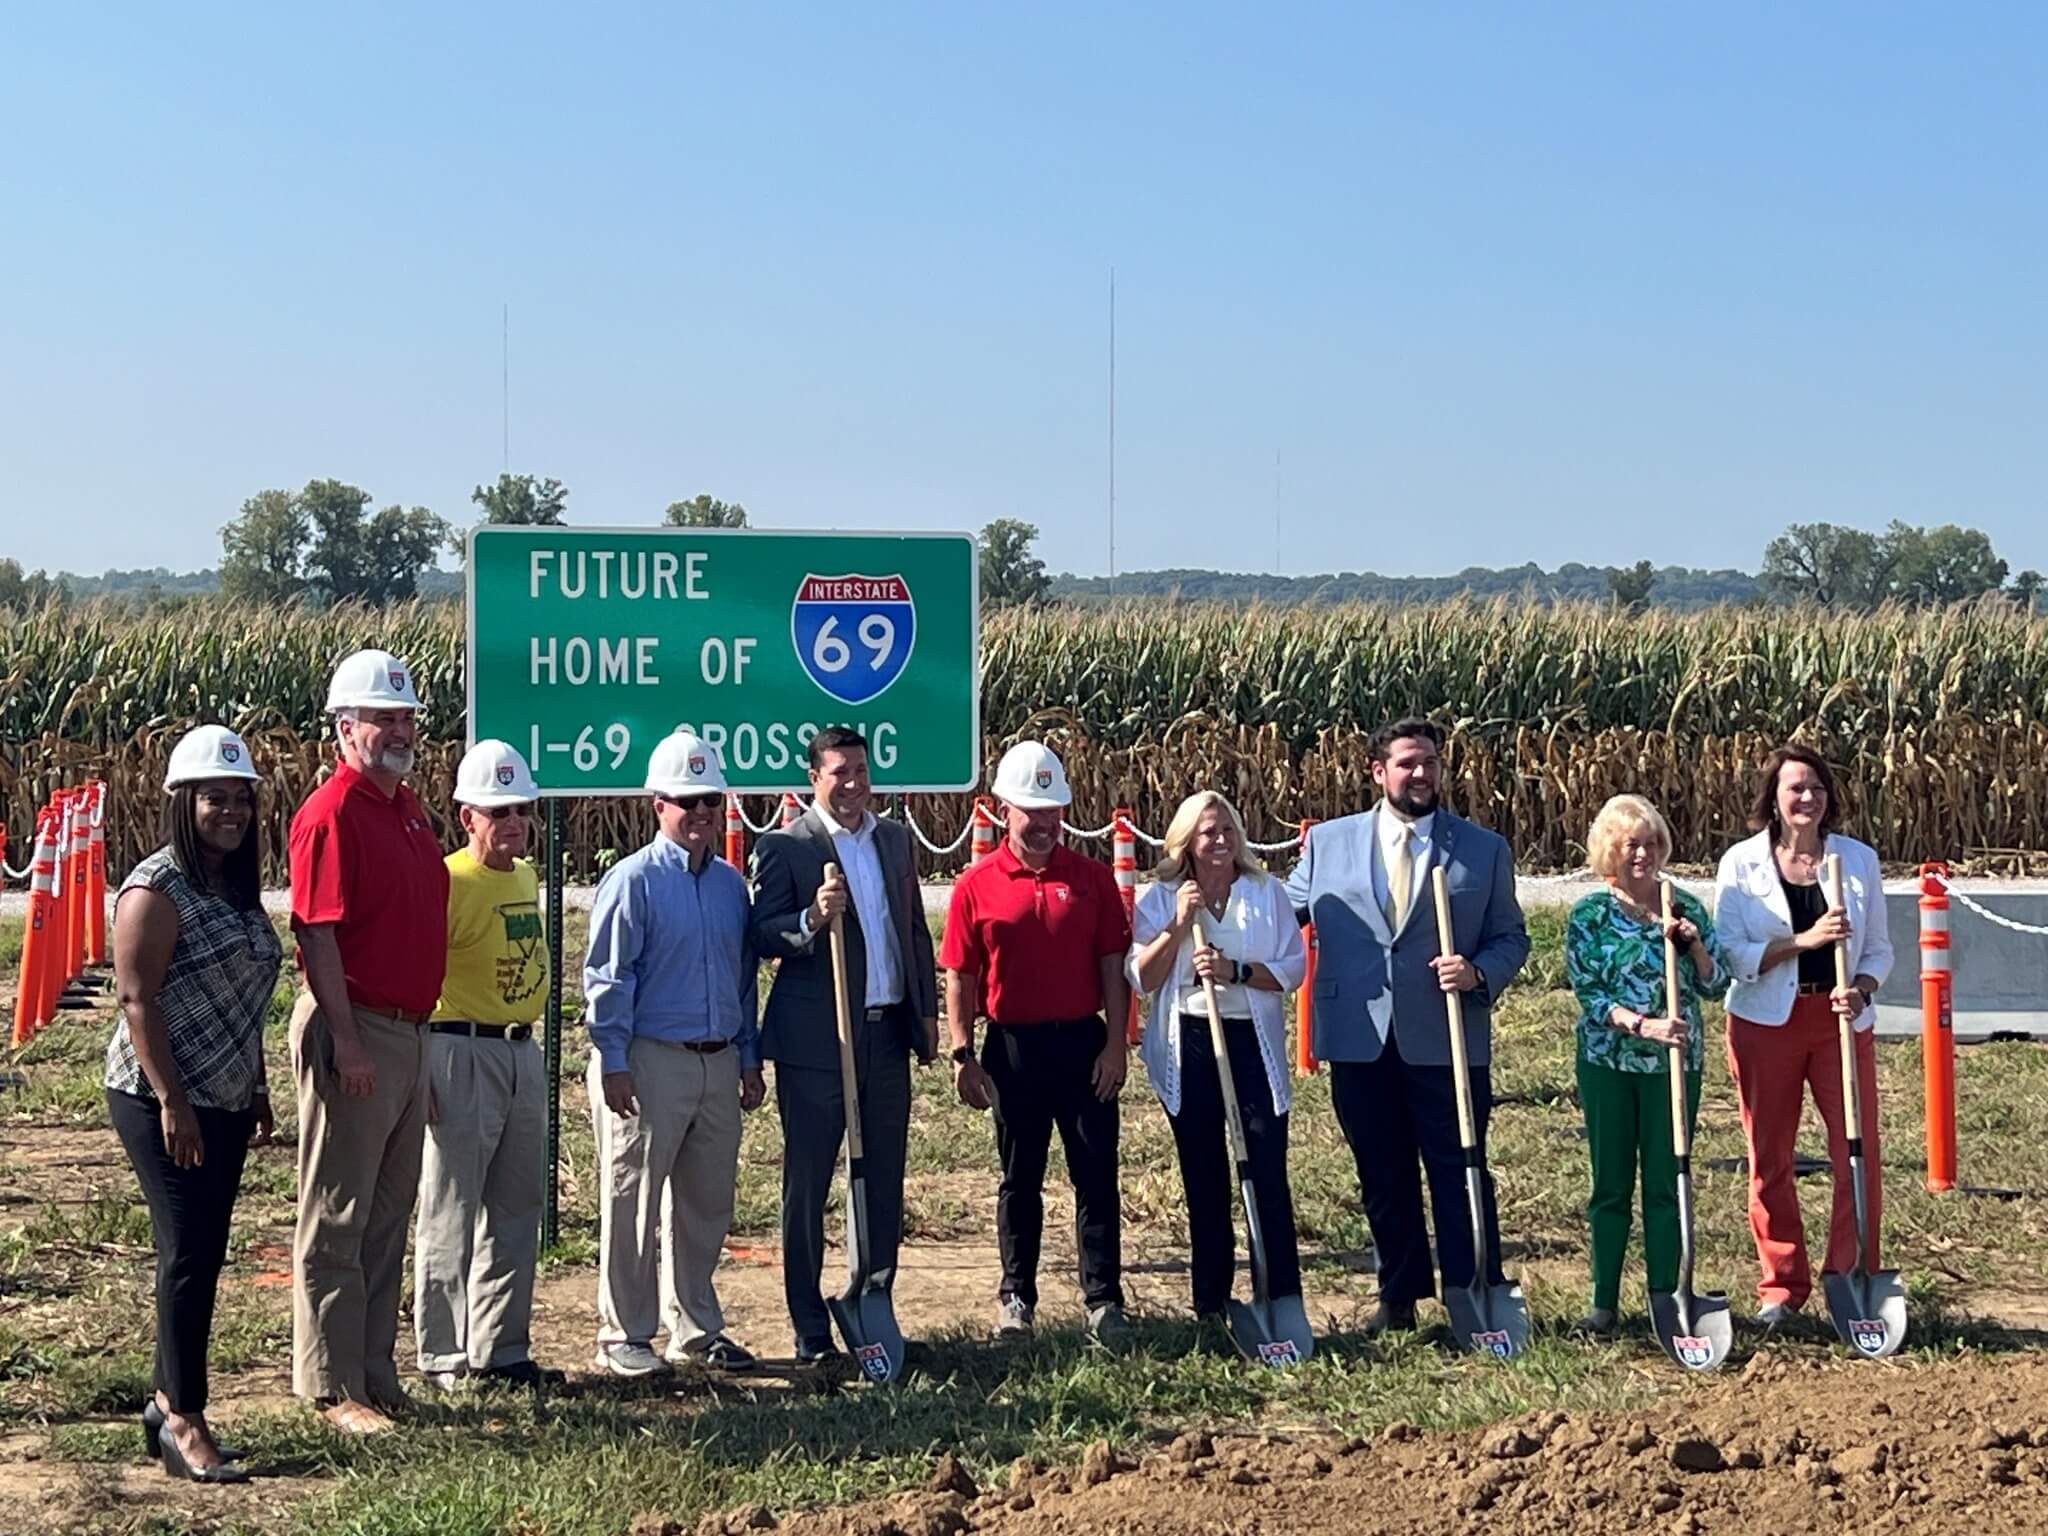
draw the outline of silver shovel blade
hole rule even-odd
[[[899,1379],[904,1367],[905,1342],[893,1314],[893,1302],[888,1292],[877,1289],[865,1289],[853,1294],[826,1298],[826,1304],[862,1377],[880,1385]]]
[[[1518,1283],[1446,1287],[1443,1296],[1459,1346],[1503,1360],[1511,1358],[1527,1348],[1531,1327],[1523,1292]]]
[[[1721,1293],[1694,1294],[1688,1307],[1681,1305],[1681,1299],[1676,1293],[1652,1292],[1650,1298],[1651,1319],[1658,1341],[1670,1358],[1689,1370],[1704,1371],[1715,1369],[1725,1361],[1732,1346],[1732,1320],[1727,1300]],[[1686,1319],[1689,1312],[1691,1321],[1688,1328]]]
[[[1839,1336],[1858,1354],[1867,1358],[1884,1358],[1896,1352],[1904,1342],[1907,1330],[1906,1296],[1899,1272],[1890,1270],[1866,1272],[1859,1269],[1846,1273],[1825,1273],[1822,1278],[1830,1315]]]
[[[1300,1296],[1274,1298],[1264,1303],[1231,1301],[1227,1306],[1227,1316],[1234,1344],[1248,1361],[1269,1367],[1285,1369],[1305,1362],[1313,1354],[1313,1334]]]

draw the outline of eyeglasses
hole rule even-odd
[[[530,802],[485,808],[479,807],[472,807],[496,822],[514,815],[529,817],[534,813],[534,807]]]
[[[711,809],[719,805],[722,797],[716,794],[690,796],[660,796],[666,803],[676,806],[687,814]]]

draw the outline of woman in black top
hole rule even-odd
[[[146,1444],[171,1474],[206,1483],[245,1482],[248,1474],[217,1444],[206,1422],[207,1352],[217,1286],[246,1149],[269,1138],[272,1125],[262,1052],[262,1034],[283,951],[260,902],[260,841],[255,821],[257,776],[241,738],[220,726],[190,731],[174,748],[165,782],[164,847],[138,864],[115,900],[114,963],[122,1015],[108,1047],[105,1078],[110,1115],[149,1205],[157,1250],[155,1396],[142,1415]]]

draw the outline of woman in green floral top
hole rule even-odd
[[[1688,1125],[1697,1114],[1703,1055],[1702,998],[1721,998],[1731,979],[1707,909],[1698,899],[1674,887],[1673,937],[1679,949],[1680,1018],[1665,1017],[1664,927],[1659,879],[1670,850],[1669,828],[1654,807],[1637,795],[1610,798],[1588,834],[1589,862],[1608,884],[1574,904],[1565,936],[1567,971],[1581,1010],[1577,1025],[1577,1078],[1587,1126],[1593,1178],[1588,1211],[1592,1248],[1593,1300],[1582,1329],[1601,1334],[1614,1329],[1638,1160],[1642,1169],[1644,1248],[1649,1289],[1669,1291],[1676,1285],[1680,1241],[1668,1074],[1669,1046],[1684,1044]]]

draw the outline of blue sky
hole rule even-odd
[[[214,563],[218,528],[253,491],[332,475],[466,521],[469,488],[501,468],[500,306],[511,305],[511,467],[566,480],[575,522],[651,523],[670,500],[708,489],[777,527],[970,528],[1004,515],[1038,522],[1054,569],[1107,570],[1107,284],[1117,269],[1117,565],[1431,573],[1528,560],[1755,566],[1766,539],[1790,520],[1961,522],[1985,528],[2012,565],[2048,568],[2048,165],[2048,10],[2021,6],[1005,6],[951,5],[17,7],[0,36],[0,458],[11,501],[0,553],[67,568]]]

